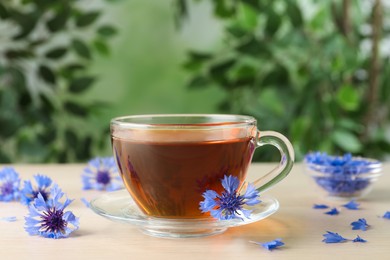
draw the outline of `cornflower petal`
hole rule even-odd
[[[313,207],[313,209],[326,209],[330,207],[324,204],[314,204]]]
[[[90,208],[90,202],[85,198],[80,198],[80,199],[85,206],[89,208]]]
[[[383,216],[383,218],[390,219],[390,211],[387,211]]]
[[[324,238],[325,237],[322,241],[322,242],[329,243],[339,243],[347,241],[348,240],[337,233],[332,232],[328,231],[327,230],[327,234],[323,234]]]
[[[282,246],[286,244],[279,238],[268,242],[261,243],[263,242],[257,242],[253,241],[253,243],[257,244],[270,251],[274,250],[272,249],[277,249],[277,248]]]
[[[245,200],[245,204],[250,205],[248,206],[253,206],[261,202],[262,201],[258,199],[259,197],[259,190],[258,192],[253,184],[248,184],[247,187],[247,189],[244,195],[243,196]]]
[[[222,181],[222,185],[226,191],[230,194],[232,194],[236,192],[238,188],[239,184],[239,180],[235,177],[231,175],[229,176],[227,176],[225,175]]]
[[[339,214],[339,210],[338,212],[337,208],[332,208],[330,211],[326,212],[325,213],[325,214],[330,215],[338,215]]]
[[[17,221],[17,217],[15,216],[10,216],[8,217],[0,217],[0,221],[13,222]]]
[[[358,210],[359,208],[359,206],[360,204],[353,200],[352,200],[346,204],[342,205],[344,207],[351,210]]]
[[[356,238],[351,241],[356,242],[363,242],[364,243],[368,241],[362,238],[361,238],[358,234]]]
[[[357,221],[355,221],[351,223],[352,227],[352,230],[361,230],[366,231],[369,226],[367,223],[367,221],[363,218],[361,218]]]

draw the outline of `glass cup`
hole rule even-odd
[[[294,157],[293,147],[286,137],[277,132],[269,131],[258,131],[255,118],[242,115],[192,114],[163,114],[161,115],[137,115],[114,118],[111,122],[111,136],[113,152],[125,186],[139,208],[146,216],[168,219],[196,219],[211,218],[208,214],[202,213],[198,205],[203,199],[202,194],[207,190],[212,189],[219,193],[223,191],[221,180],[225,175],[231,175],[237,177],[241,186],[245,183],[247,172],[255,149],[264,145],[273,145],[279,150],[281,157],[280,163],[270,172],[264,175],[253,182],[257,190],[263,192],[276,184],[288,175],[293,165]]]

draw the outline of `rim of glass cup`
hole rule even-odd
[[[333,169],[354,170],[358,173],[355,173],[360,176],[367,174],[379,173],[382,169],[382,162],[376,159],[361,157],[352,157],[352,159],[357,160],[363,160],[371,163],[364,165],[357,166],[349,165],[339,166],[325,165],[321,165],[305,161],[304,162],[306,165],[308,170],[314,171],[319,175],[326,175],[333,174],[332,171]]]
[[[214,129],[219,128],[232,128],[256,125],[256,120],[254,117],[245,115],[225,114],[149,114],[144,115],[131,115],[118,117],[111,119],[111,126],[116,128],[137,129],[169,128],[170,129],[191,129],[198,128],[205,129],[210,128]]]

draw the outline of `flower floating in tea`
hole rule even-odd
[[[19,200],[20,196],[20,180],[19,175],[13,168],[9,167],[4,167],[0,172],[0,201],[4,201],[7,202],[17,200]]]
[[[364,243],[368,241],[362,238],[361,238],[358,234],[356,238],[351,241],[354,242],[360,242]]]
[[[366,231],[369,226],[367,223],[367,222],[364,218],[360,218],[360,219],[357,220],[359,221],[355,221],[351,223],[352,227],[352,230],[361,230]]]
[[[259,193],[252,184],[248,184],[247,188],[244,194],[241,196],[238,190],[239,186],[239,181],[237,177],[231,176],[226,176],[226,174],[222,180],[222,184],[224,191],[220,194],[213,190],[207,190],[203,193],[204,201],[200,202],[200,209],[203,213],[210,212],[211,216],[219,220],[226,220],[240,218],[238,219],[243,219],[243,216],[249,218],[252,211],[247,209],[242,208],[245,205],[252,206],[257,204],[261,202],[258,198],[259,198]]]
[[[356,202],[353,200],[343,205],[342,206],[348,209],[353,210],[358,210],[359,208],[359,206],[360,204]]]
[[[329,243],[339,243],[347,241],[348,240],[337,233],[332,232],[328,231],[327,232],[327,233],[322,236],[324,236],[324,240],[323,238],[322,242]]]
[[[261,246],[266,249],[270,251],[279,247],[285,245],[285,243],[281,241],[280,237],[279,239],[277,239],[267,242],[262,243],[260,242],[250,241]]]
[[[61,198],[65,195],[58,186],[56,183],[50,190],[51,197],[45,200],[40,192],[29,206],[29,215],[25,217],[25,230],[32,236],[38,235],[47,238],[53,238],[55,239],[68,237],[70,233],[78,229],[79,221],[71,211],[64,212],[65,208],[73,201],[66,198],[63,204],[60,202]]]
[[[87,166],[84,170],[82,174],[83,189],[86,190],[94,189],[97,190],[103,190],[112,191],[117,190],[123,188],[121,177],[120,177],[116,163],[113,157],[106,157],[102,158],[98,157],[89,161]]]
[[[367,159],[359,157],[352,157],[352,155],[348,153],[341,156],[331,156],[325,153],[317,152],[306,154],[305,158],[305,162],[309,171],[317,184],[328,192],[330,196],[349,197],[356,197],[361,195],[363,191],[366,191],[371,182],[377,178],[381,169],[381,164],[378,160]]]
[[[34,187],[33,186],[30,180],[24,181],[24,186],[22,190],[21,191],[21,203],[25,205],[28,205],[36,198],[40,193],[44,200],[47,200],[50,196],[50,187],[52,184],[52,180],[50,177],[43,175],[39,175],[39,174],[32,177],[34,178],[37,185],[38,186]]]

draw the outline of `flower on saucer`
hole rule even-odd
[[[29,215],[25,217],[25,230],[32,236],[42,236],[46,238],[53,238],[55,239],[68,237],[70,233],[78,229],[79,225],[79,221],[71,211],[64,212],[65,208],[73,201],[66,198],[64,203],[59,202],[64,195],[64,194],[56,183],[50,190],[51,197],[45,200],[40,192],[29,206]]]
[[[123,187],[122,181],[117,168],[115,161],[113,157],[106,157],[104,158],[98,157],[89,161],[87,166],[84,170],[82,174],[83,189],[86,190],[94,189],[99,190],[103,190],[112,191],[120,189]]]
[[[253,206],[261,202],[258,198],[259,198],[259,193],[252,184],[248,184],[245,194],[240,195],[238,191],[239,185],[239,181],[236,177],[232,176],[226,176],[226,174],[222,180],[222,185],[225,190],[220,194],[213,190],[207,190],[203,193],[204,201],[200,201],[200,209],[203,213],[210,212],[211,216],[219,220],[226,220],[239,218],[243,220],[242,215],[249,218],[252,211],[243,208],[243,205]]]
[[[20,180],[19,175],[13,168],[9,167],[4,167],[0,172],[0,201],[4,201],[7,202],[17,200],[20,198],[20,189],[19,191],[20,184]]]
[[[52,184],[52,180],[50,177],[43,175],[38,174],[38,175],[33,176],[37,185],[36,187],[33,187],[32,183],[30,180],[24,181],[24,186],[22,190],[21,191],[21,203],[25,205],[29,205],[40,193],[44,200],[47,200],[50,196],[50,187]]]

